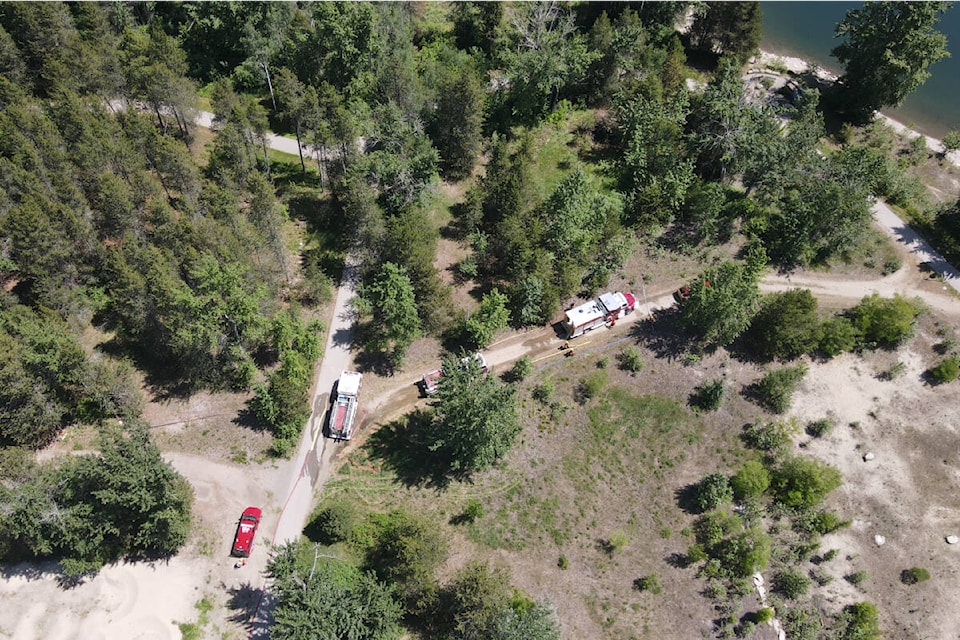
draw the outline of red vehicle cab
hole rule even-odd
[[[247,507],[244,511],[239,521],[231,553],[231,555],[238,557],[249,557],[253,544],[262,513],[261,509],[256,507]]]

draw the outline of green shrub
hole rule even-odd
[[[906,372],[906,364],[902,362],[898,361],[890,367],[887,371],[883,373],[882,378],[888,381],[890,381],[900,377]]]
[[[824,562],[828,562],[836,558],[839,553],[839,549],[833,548],[824,553],[822,558]]]
[[[613,553],[617,552],[624,548],[628,543],[628,539],[625,533],[619,530],[616,530],[611,533],[607,543],[607,547],[610,552]]]
[[[533,398],[545,405],[549,404],[554,392],[554,385],[552,380],[548,378],[543,380],[533,388],[532,393]]]
[[[842,353],[854,350],[859,342],[860,336],[859,332],[850,320],[841,316],[836,316],[823,322],[820,328],[820,337],[819,350],[828,357],[834,357]]]
[[[828,512],[816,512],[806,511],[797,516],[794,520],[793,527],[796,531],[810,535],[825,535],[839,529],[850,525],[850,520],[844,520],[834,513]]]
[[[878,293],[863,298],[859,304],[851,310],[850,314],[853,324],[861,334],[864,343],[885,347],[894,347],[901,344],[914,334],[915,320],[921,310],[918,303],[908,300],[898,294],[891,298],[881,298]]]
[[[662,590],[657,573],[652,573],[652,574],[639,578],[634,581],[634,587],[639,591],[648,591],[654,594],[659,594]]]
[[[755,619],[757,624],[764,624],[768,622],[773,619],[775,613],[773,609],[768,607],[764,607],[757,611],[755,615]]]
[[[806,430],[808,434],[814,437],[819,438],[824,436],[830,432],[834,426],[834,422],[826,417],[812,422],[807,425]]]
[[[761,360],[770,361],[778,359],[791,360],[811,351],[817,346],[820,335],[820,321],[817,312],[817,300],[808,289],[797,289],[764,296],[763,305],[753,320],[745,338],[753,354]]]
[[[698,483],[695,493],[695,503],[698,509],[701,513],[714,509],[722,504],[726,504],[732,501],[734,494],[727,476],[721,473],[714,473],[706,476]]]
[[[747,461],[729,481],[735,498],[741,501],[761,496],[768,488],[770,484],[770,474],[764,465],[757,461]]]
[[[510,378],[512,381],[519,382],[523,380],[531,374],[533,370],[533,366],[532,359],[528,356],[524,355],[515,362],[510,371]]]
[[[605,387],[608,380],[606,371],[601,370],[597,370],[583,377],[580,381],[576,391],[577,398],[581,403],[595,397],[601,393]]]
[[[902,266],[902,261],[898,258],[891,258],[885,260],[883,265],[882,272],[883,275],[890,275],[898,271]]]
[[[465,522],[471,523],[482,517],[483,517],[485,511],[482,503],[476,499],[469,499],[467,502],[461,515],[461,519]]]
[[[345,500],[338,500],[325,506],[319,510],[305,529],[304,532],[311,541],[329,545],[349,539],[353,533],[356,526],[360,523],[362,516],[360,512],[352,502]]]
[[[569,568],[569,560],[564,554],[560,554],[558,561],[558,566],[561,570],[565,570]]]
[[[794,456],[790,456],[784,460],[773,470],[771,486],[775,498],[778,503],[789,508],[806,509],[817,505],[833,490],[840,486],[842,482],[840,471],[832,466],[810,459]]]
[[[816,567],[810,571],[810,577],[820,586],[825,586],[833,581],[833,576],[828,573],[821,567]]]
[[[851,584],[856,586],[861,584],[866,581],[869,577],[869,573],[864,570],[859,570],[852,573],[845,576],[844,575],[844,579]]]
[[[867,602],[859,602],[845,607],[838,620],[838,640],[879,640],[881,637],[878,612],[874,604]]]
[[[769,372],[754,385],[753,391],[760,404],[773,412],[780,414],[784,413],[789,409],[792,397],[807,371],[806,365],[802,364],[797,366],[785,367]]]
[[[772,452],[781,451],[790,445],[793,437],[799,430],[798,425],[793,421],[763,423],[758,420],[756,422],[746,425],[744,429],[743,438],[747,446],[761,451]]]
[[[786,569],[779,572],[774,576],[773,583],[773,590],[784,597],[790,599],[795,599],[806,594],[810,585],[810,579],[802,573],[791,569]]]
[[[696,408],[705,411],[715,411],[721,406],[724,393],[724,383],[721,378],[716,380],[702,383],[695,388],[689,399],[690,404]]]
[[[632,346],[626,348],[619,356],[620,368],[633,374],[639,373],[644,368],[644,363],[641,354],[637,348]]]
[[[938,384],[942,384],[956,380],[960,374],[960,356],[952,355],[943,360],[930,370],[930,377]]]
[[[609,356],[602,356],[597,360],[596,365],[598,369],[606,369],[609,364]]]
[[[707,555],[702,545],[700,544],[693,544],[688,549],[685,560],[687,564],[696,564],[706,559]]]
[[[929,571],[921,567],[911,567],[913,568],[902,570],[900,578],[902,583],[909,585],[911,585],[928,580],[930,577]]]

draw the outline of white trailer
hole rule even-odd
[[[328,420],[328,437],[340,440],[350,440],[358,407],[358,397],[362,383],[362,374],[357,372],[343,371],[337,385],[337,394],[331,408]]]
[[[601,295],[595,300],[569,310],[565,314],[563,325],[566,330],[568,339],[579,337],[586,332],[601,326],[610,324],[635,310],[636,298],[632,293],[610,292]]]

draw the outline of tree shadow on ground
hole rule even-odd
[[[665,562],[670,566],[674,568],[684,569],[690,567],[692,563],[691,562],[688,555],[679,552],[675,552],[670,554],[665,558]]]
[[[241,626],[247,633],[249,638],[267,638],[269,625],[264,623],[259,619],[272,610],[275,603],[272,596],[263,588],[255,587],[248,581],[238,586],[227,589],[228,597],[227,608],[230,613],[229,620]]]
[[[427,487],[442,489],[448,485],[451,479],[450,463],[435,451],[431,451],[429,434],[432,427],[432,416],[430,412],[419,409],[382,427],[373,434],[365,446],[370,456],[378,458],[396,475],[398,481],[409,487]]]
[[[658,309],[653,312],[651,321],[642,323],[635,323],[631,330],[631,336],[655,354],[657,358],[664,358],[672,360],[690,351],[691,345],[696,341],[678,328],[679,312],[673,307],[664,309]]]
[[[675,498],[678,506],[685,512],[691,514],[700,514],[704,511],[698,506],[697,501],[698,483],[692,483],[679,488],[675,492]]]

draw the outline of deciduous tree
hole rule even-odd
[[[929,67],[948,55],[946,36],[936,29],[941,14],[951,6],[949,2],[932,2],[910,3],[886,2],[868,2],[862,7],[851,9],[836,27],[835,35],[844,41],[831,51],[845,69],[838,83],[841,101],[851,117],[861,121],[868,119],[874,110],[898,106],[930,76]]]

